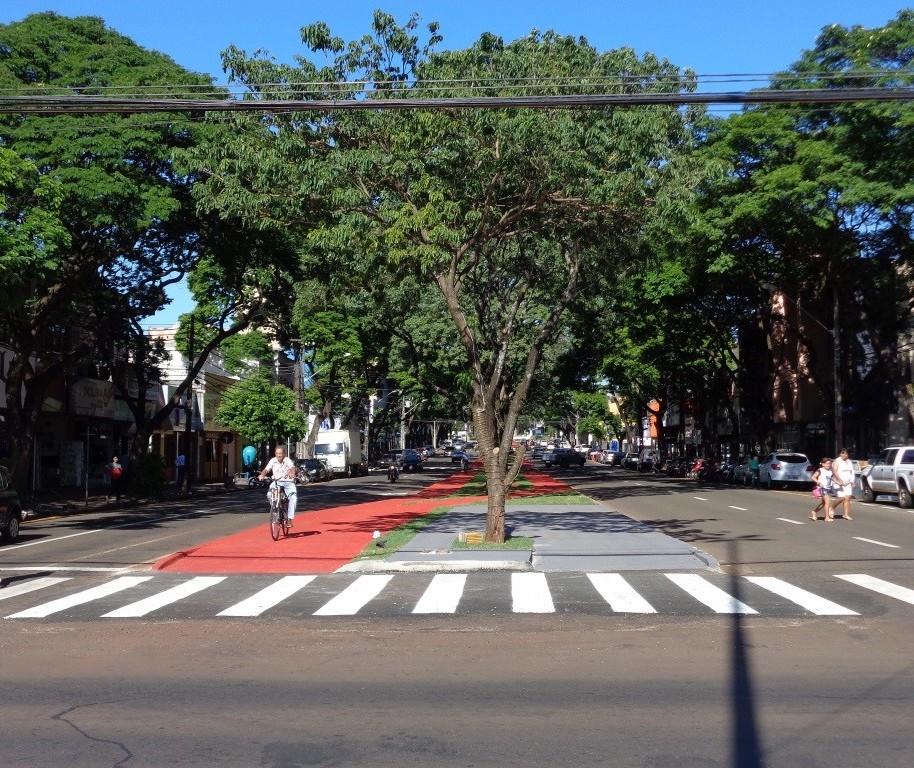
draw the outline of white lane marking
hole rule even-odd
[[[555,609],[546,579],[545,574],[541,573],[513,573],[511,580],[512,602],[512,609],[514,613],[554,613]]]
[[[848,574],[835,576],[838,578],[868,589],[913,605],[914,605],[914,590],[874,577],[862,574]]]
[[[217,614],[219,616],[251,617],[259,615],[296,593],[316,578],[313,574],[304,576],[286,576],[271,584],[249,597]]]
[[[758,614],[755,610],[735,598],[698,575],[694,574],[665,574],[667,578],[700,602],[704,604],[719,614]]]
[[[413,614],[455,613],[465,587],[467,574],[436,574],[413,610]]]
[[[140,600],[104,614],[103,617],[116,618],[128,618],[145,616],[153,611],[171,604],[210,587],[223,581],[227,577],[195,577],[186,582],[167,589],[162,592]]]
[[[704,497],[693,496],[694,499],[697,500],[703,501],[707,501],[708,499]]]
[[[858,613],[826,599],[774,577],[746,577],[748,581],[761,587],[800,606],[816,615],[844,615],[848,616],[859,615]]]
[[[900,548],[900,546],[866,538],[854,536],[853,538],[860,541],[889,548]]]
[[[741,511],[748,511],[748,509],[746,508],[740,507],[738,506],[728,505],[728,508]]]
[[[796,525],[803,525],[806,523],[799,521],[797,521],[786,518],[776,518],[777,520]]]
[[[7,618],[43,618],[55,613],[121,592],[149,580],[153,576],[131,577],[125,576],[86,590],[39,605],[24,611],[7,616]]]
[[[19,549],[44,544],[53,543],[72,538],[87,535],[100,533],[111,530],[140,525],[149,521],[143,518],[139,518],[130,522],[98,528],[86,531],[55,537],[46,538],[35,541],[5,547],[0,551],[0,555],[15,551]],[[156,523],[175,518],[188,516],[188,511],[155,518]],[[208,510],[197,510],[198,513],[203,513]]]
[[[43,577],[19,584],[5,587],[0,590],[0,600],[4,600],[28,593],[70,580],[69,577]]]
[[[615,613],[656,613],[655,609],[636,591],[625,580],[620,574],[603,573],[587,574],[588,578],[603,598],[610,606]]]
[[[391,579],[393,575],[384,575],[373,574],[361,576],[348,587],[312,614],[322,616],[330,616],[353,615],[380,593]]]

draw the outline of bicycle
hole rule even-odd
[[[287,515],[288,509],[288,498],[284,490],[279,484],[274,482],[270,491],[270,530],[271,536],[274,541],[278,541],[281,531],[284,536],[288,536],[289,532],[289,527]]]

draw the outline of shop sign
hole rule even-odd
[[[70,406],[72,415],[102,418],[114,418],[117,412],[114,383],[90,379],[74,379],[70,388]]]

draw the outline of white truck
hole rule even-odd
[[[886,495],[897,496],[899,506],[906,508],[914,507],[914,446],[890,446],[882,451],[876,461],[864,470],[859,480],[862,500],[866,502],[872,502],[879,496]]]
[[[357,476],[366,474],[367,470],[362,460],[361,437],[358,427],[351,425],[346,429],[319,429],[314,449],[314,456],[327,462],[335,474],[347,476]]]

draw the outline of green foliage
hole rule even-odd
[[[223,393],[221,403],[215,415],[215,420],[240,434],[247,440],[257,443],[287,439],[298,440],[304,437],[308,427],[306,414],[295,409],[295,394],[287,387],[272,383],[268,372],[258,371],[251,376],[231,386]]]

